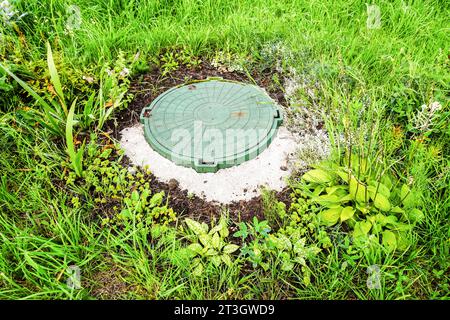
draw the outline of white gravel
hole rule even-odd
[[[291,161],[295,155],[298,145],[293,135],[284,127],[280,127],[272,143],[258,157],[233,167],[219,170],[215,173],[198,173],[193,169],[176,165],[152,149],[145,139],[142,125],[138,124],[132,127],[126,128],[121,132],[122,136],[120,143],[126,154],[134,165],[143,166],[147,165],[154,175],[162,181],[167,182],[175,178],[179,183],[180,188],[185,189],[189,192],[204,198],[209,201],[214,201],[225,204],[241,200],[248,200],[260,194],[262,185],[280,192],[286,185],[286,179],[292,170]]]

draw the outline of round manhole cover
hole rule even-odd
[[[140,119],[144,126],[144,133],[148,142],[156,151],[177,164],[194,168],[198,172],[215,172],[219,169],[233,166],[256,157],[269,145],[282,121],[281,111],[273,100],[261,89],[253,85],[218,79],[209,79],[172,88],[159,96],[147,107],[142,110]]]

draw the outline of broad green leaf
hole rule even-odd
[[[372,185],[368,185],[367,188],[367,192],[368,190],[369,194],[375,194],[376,192],[376,187]]]
[[[413,225],[408,223],[404,223],[398,222],[390,229],[402,232],[403,231],[408,231],[412,229],[413,227]]]
[[[223,238],[224,238],[228,237],[229,233],[227,222],[225,218],[222,218],[224,219],[220,221],[219,224],[221,227],[221,229],[219,231],[220,236]]]
[[[339,197],[341,197],[346,194],[347,194],[348,186],[344,185],[335,185],[337,186],[328,187],[325,189],[327,193],[327,194],[332,195],[330,194],[335,194]]]
[[[203,247],[198,243],[194,243],[190,244],[187,248],[188,249],[192,252],[200,255],[202,252]]]
[[[331,202],[336,203],[339,201],[339,197],[337,195],[331,194],[333,195],[325,194],[324,195],[318,196],[313,198],[313,201],[321,203]]]
[[[391,209],[391,205],[389,200],[385,196],[380,193],[376,193],[378,194],[371,196],[374,202],[375,207],[383,211],[388,211]]]
[[[332,176],[327,172],[323,170],[319,169],[313,169],[304,174],[302,178],[307,181],[310,182],[322,184],[323,183],[327,183],[331,181],[332,181]]]
[[[287,260],[283,259],[282,262],[281,269],[284,271],[291,271],[294,267],[294,263],[293,263],[289,260]]]
[[[411,191],[409,187],[407,186],[409,185],[403,184],[400,191],[400,196],[402,200],[408,196]]]
[[[201,276],[203,274],[203,270],[204,270],[203,264],[199,263],[194,269],[193,271],[193,275],[196,276]]]
[[[392,189],[393,185],[392,180],[389,176],[388,174],[384,174],[381,178],[381,182],[390,190]]]
[[[356,171],[364,175],[365,174],[366,174],[369,168],[367,159],[365,158],[360,158],[360,160],[358,162],[358,169],[361,171]]]
[[[123,209],[120,214],[120,217],[124,219],[131,218],[132,214],[131,216],[131,213],[129,209]]]
[[[228,266],[231,266],[232,265],[232,261],[230,256],[228,254],[224,254],[220,256],[220,257],[224,263]]]
[[[218,255],[218,251],[212,248],[210,248],[205,252],[205,256],[214,256]]]
[[[189,229],[197,235],[204,234],[206,231],[207,233],[207,224],[206,226],[206,230],[205,232],[205,227],[201,224],[200,223],[189,218],[186,218],[185,221]]]
[[[214,226],[209,232],[210,235],[212,235],[220,231],[222,227],[219,223],[218,225]]]
[[[334,186],[330,187],[326,187],[325,189],[328,195],[330,195],[336,192],[339,188],[339,186]]]
[[[6,79],[7,80],[5,76],[1,77],[0,78],[0,90],[5,91],[7,92],[12,90],[14,87],[11,85],[7,83],[6,84]],[[1,68],[0,70],[1,72]]]
[[[318,216],[319,216],[320,223],[327,226],[331,226],[337,223],[340,217],[341,212],[344,208],[340,206],[339,207],[326,210],[320,212]]]
[[[383,229],[381,224],[376,222],[373,222],[372,225],[372,232],[370,233],[375,234],[376,234],[380,233]]]
[[[378,192],[385,196],[387,198],[391,197],[390,196],[390,190],[387,186],[382,183],[379,183],[376,187],[378,188]]]
[[[368,190],[369,192],[374,194],[376,193],[380,193],[387,198],[391,197],[390,196],[390,192],[389,188],[384,185],[384,184],[376,182],[377,181],[370,181],[369,183]]]
[[[144,189],[141,194],[141,199],[147,199],[150,194],[151,193],[149,189]]]
[[[302,256],[298,256],[294,258],[294,261],[298,263],[303,266],[306,266],[306,261],[304,257]]]
[[[276,238],[274,235],[274,237],[276,240],[276,244],[279,250],[284,251],[282,250],[287,250],[287,251],[291,250],[292,246],[291,242],[288,237],[282,234],[279,234]]]
[[[400,195],[403,204],[405,208],[411,208],[415,206],[416,206],[417,203],[416,194],[410,190],[410,188],[405,184],[403,184],[401,188]]]
[[[336,173],[341,179],[347,183],[349,179],[349,173],[343,170],[337,170]]]
[[[404,232],[396,232],[397,244],[397,249],[401,251],[403,251],[407,250],[410,245],[410,241],[406,233]]]
[[[305,253],[306,238],[302,238],[300,239],[294,243],[293,250],[297,255],[304,255]]]
[[[365,204],[356,203],[356,209],[361,212],[361,213],[366,214],[370,213],[370,207],[367,203]]]
[[[266,262],[261,261],[260,263],[259,263],[261,267],[262,267],[264,271],[267,271],[270,267],[272,265]]]
[[[380,213],[374,216],[375,220],[375,222],[379,223],[381,226],[385,226],[388,224],[395,224],[397,221],[398,220],[396,216],[392,215],[386,216]]]
[[[217,225],[212,228],[209,233],[212,234],[219,232],[219,233],[222,238],[226,238],[229,234],[226,218],[222,216],[219,221]]]
[[[75,151],[75,149],[73,141],[73,124],[74,120],[75,104],[72,104],[66,122],[66,140],[67,150],[71,159],[73,158]]]
[[[248,228],[246,224],[247,223],[241,222],[237,225],[239,226],[239,230],[233,234],[233,237],[243,237],[241,238],[246,239],[248,235]]]
[[[355,224],[354,229],[352,234],[355,245],[362,248],[366,248],[371,245],[371,243],[375,242],[375,240],[379,238],[373,234],[369,235],[369,233],[372,227],[372,224],[368,221],[360,221],[356,223]]]
[[[398,218],[397,217],[393,215],[388,215],[390,216],[387,216],[385,220],[385,224],[388,225],[386,224],[394,225],[398,222]]]
[[[222,263],[222,260],[220,256],[216,255],[214,255],[209,258],[212,263],[217,267]]]
[[[217,249],[221,246],[220,245],[221,240],[218,233],[215,233],[212,237],[211,241],[212,247]]]
[[[403,214],[406,212],[401,208],[398,206],[396,206],[392,208],[391,211],[392,213]]]
[[[352,176],[350,179],[349,188],[349,192],[353,199],[357,201],[357,202],[364,203],[366,202],[366,188],[362,183],[358,182],[356,178]]]
[[[351,165],[353,172],[363,175],[367,172],[368,166],[367,161],[366,159],[361,157],[356,154],[352,154],[351,159]],[[348,155],[347,155],[344,160],[346,161],[344,161],[348,166]]]
[[[229,244],[224,246],[223,251],[225,253],[230,254],[234,252],[239,249],[239,246],[235,244]]]
[[[408,217],[409,218],[411,222],[416,222],[420,223],[424,218],[424,215],[422,211],[416,208],[415,208],[407,211]]]
[[[312,198],[313,201],[323,206],[332,206],[340,203],[340,198],[336,195],[332,194],[332,195],[327,194]]]
[[[313,198],[314,197],[318,196],[324,191],[325,187],[322,185],[317,185],[314,189],[312,193]]]
[[[136,202],[139,201],[140,197],[139,196],[139,192],[135,190],[134,190],[131,195],[131,199]]]
[[[83,167],[83,162],[82,164],[84,152],[85,147],[85,143],[84,140],[82,145],[81,145],[76,153],[74,161],[75,161],[75,165],[81,173],[83,172],[82,165]]]
[[[212,243],[212,237],[208,234],[199,234],[198,237],[200,241],[205,247],[210,248],[213,246]]]
[[[350,194],[346,193],[348,194],[346,194],[339,198],[339,202],[341,203],[345,203],[354,199],[353,198]]]
[[[354,227],[354,236],[365,235],[367,235],[372,227],[372,225],[370,222],[366,221],[360,221],[356,223]]]
[[[390,251],[394,251],[397,246],[397,242],[395,234],[392,231],[386,230],[382,233],[382,243],[384,247]]]
[[[151,199],[150,200],[150,204],[149,204],[151,208],[158,206],[160,206],[162,204],[163,198],[165,194],[164,191],[162,191],[153,195]]]
[[[343,209],[342,210],[340,214],[340,218],[341,222],[345,221],[353,217],[355,211],[353,207],[349,206],[348,206]]]

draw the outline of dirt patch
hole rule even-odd
[[[189,67],[182,65],[175,71],[164,77],[159,67],[153,66],[150,72],[136,77],[130,85],[130,91],[134,96],[127,109],[119,111],[113,120],[109,121],[106,125],[111,137],[120,140],[120,133],[123,129],[138,124],[141,110],[150,104],[160,94],[175,86],[194,80],[203,80],[209,77],[220,77],[224,79],[255,84],[264,89],[279,104],[285,106],[287,105],[282,88],[278,85],[274,85],[273,77],[282,78],[276,70],[252,71],[248,75],[240,72],[230,72],[219,70],[203,58],[202,63],[196,67]],[[201,221],[210,221],[212,217],[216,217],[227,209],[231,219],[235,221],[244,220],[250,220],[254,215],[263,220],[263,207],[261,195],[248,200],[233,202],[226,206],[215,202],[208,201],[196,195],[189,194],[189,192],[180,188],[178,182],[170,183],[162,182],[152,175],[151,182],[151,187],[154,192],[165,191],[170,207],[183,216],[189,216]],[[276,198],[290,206],[289,187],[276,193]]]
[[[127,284],[123,278],[126,276],[122,270],[121,270],[110,261],[107,258],[108,264],[111,264],[111,268],[106,270],[99,271],[93,275],[92,279],[89,280],[89,283],[84,283],[84,287],[85,286],[89,288],[92,295],[98,299],[115,300],[124,299],[124,298],[128,292],[135,290],[134,286]]]
[[[189,194],[187,190],[183,190],[179,187],[178,183],[174,180],[167,183],[161,182],[152,175],[150,185],[152,190],[165,191],[169,206],[175,210],[179,215],[192,217],[198,221],[210,222],[213,218],[217,217],[227,209],[231,220],[236,222],[241,220],[250,221],[255,215],[260,219],[264,219],[264,214],[262,196],[258,196],[246,201],[245,200],[234,202],[228,205],[222,205],[215,202],[207,201],[200,197]],[[285,203],[288,208],[291,202],[290,195],[291,190],[287,187],[281,191],[275,193],[276,199]]]

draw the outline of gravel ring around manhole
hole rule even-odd
[[[263,152],[253,159],[246,161],[239,165],[219,170],[214,173],[199,173],[192,168],[180,166],[160,154],[149,145],[144,136],[142,125],[137,125],[123,129],[120,144],[125,153],[133,164],[142,167],[147,166],[153,174],[161,180],[167,182],[176,179],[182,189],[186,189],[191,193],[204,198],[208,201],[213,201],[223,204],[229,204],[235,201],[249,200],[261,193],[261,187],[266,187],[271,190],[281,191],[287,185],[286,180],[291,174],[289,158],[295,155],[297,145],[295,139],[285,127],[280,127],[271,144]]]
[[[220,77],[224,79],[256,84],[263,89],[280,105],[287,108],[287,103],[281,88],[273,85],[273,75],[281,79],[281,75],[273,70],[265,70],[261,72],[253,72],[250,80],[247,75],[237,72],[228,72],[220,71],[203,59],[201,64],[196,68],[189,68],[183,65],[168,76],[162,76],[160,68],[154,67],[150,72],[138,76],[131,82],[130,91],[134,96],[127,109],[122,110],[116,114],[115,118],[107,122],[106,128],[111,137],[119,141],[121,137],[121,132],[124,128],[139,124],[139,116],[143,108],[147,106],[160,94],[174,86],[194,80],[204,80],[210,77]],[[203,198],[191,194],[185,189],[181,189],[177,181],[165,182],[152,175],[151,187],[154,192],[165,191],[169,206],[179,213],[203,221],[207,221],[223,212],[224,206],[216,202],[208,201]],[[249,200],[235,201],[225,206],[233,220],[249,220],[254,216],[264,219],[262,197],[261,194]],[[291,201],[290,196],[291,189],[286,187],[282,190],[275,193],[275,197],[289,207]],[[131,167],[131,160],[125,156],[124,162]]]

